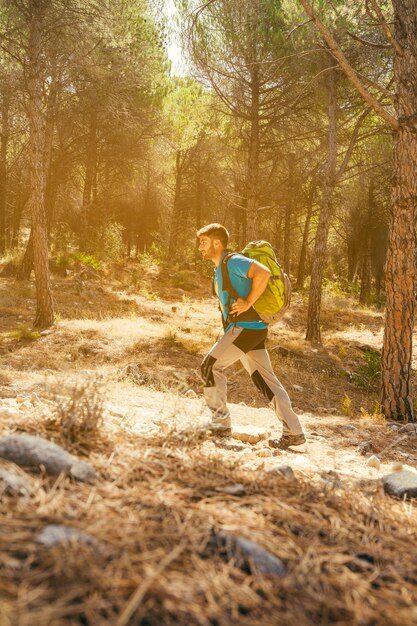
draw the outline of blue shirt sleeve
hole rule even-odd
[[[242,278],[247,278],[247,273],[249,269],[253,262],[253,259],[250,259],[242,255],[237,255],[230,258],[228,262],[228,267],[229,275],[233,274],[237,277]]]

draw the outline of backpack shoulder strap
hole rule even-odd
[[[230,277],[228,270],[227,264],[229,259],[238,254],[234,252],[228,252],[223,258],[221,262],[222,284],[222,289],[227,292],[229,296],[229,301],[232,297],[235,301],[238,297],[238,295],[231,282]]]

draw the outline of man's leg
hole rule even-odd
[[[266,336],[266,330],[252,330],[237,328],[233,327],[227,331],[215,345],[211,349],[203,361],[201,368],[202,377],[204,382],[204,393],[207,405],[211,409],[213,417],[213,423],[217,428],[226,429],[231,427],[230,413],[226,403],[227,399],[227,381],[224,370],[235,362],[243,358],[247,349],[251,349],[259,343],[261,336]]]
[[[292,408],[290,399],[286,391],[276,376],[273,370],[269,355],[266,349],[260,345],[256,349],[251,351],[246,354],[246,359],[242,361],[257,388],[261,390],[264,395],[269,401],[273,407],[277,416],[283,424],[283,435],[303,435],[303,430],[298,417]]]

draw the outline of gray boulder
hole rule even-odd
[[[94,468],[88,464],[75,458],[61,447],[54,443],[43,438],[25,434],[19,435],[11,435],[0,438],[0,457],[13,462],[20,466],[38,469],[44,468],[47,473],[51,475],[57,475],[63,472],[70,474],[76,479],[85,482],[93,479],[97,476]]]
[[[23,477],[19,475],[4,469],[0,467],[0,493],[5,493],[12,496],[19,495],[26,496],[30,495],[31,491],[31,487],[29,481]]]
[[[401,471],[389,474],[382,477],[382,481],[385,492],[393,496],[400,498],[408,497],[410,498],[417,497],[417,472],[408,470]]]

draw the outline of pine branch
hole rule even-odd
[[[327,44],[330,50],[339,63],[345,73],[360,94],[369,106],[395,131],[399,129],[399,121],[385,109],[376,98],[373,97],[365,87],[359,78],[356,72],[352,67],[332,35],[314,12],[310,4],[307,0],[299,0],[306,13],[311,19]]]

